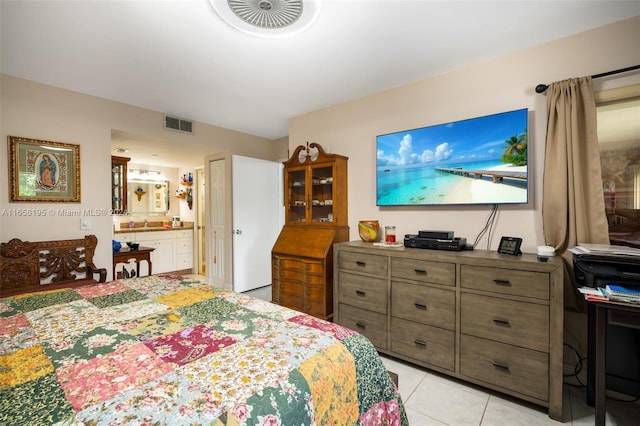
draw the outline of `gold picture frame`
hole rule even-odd
[[[9,192],[10,202],[81,202],[80,167],[80,146],[73,144],[41,140],[12,136],[8,136],[9,184]]]

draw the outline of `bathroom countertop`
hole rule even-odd
[[[130,228],[127,226],[122,226],[120,230],[115,230],[114,234],[128,233],[131,232],[140,232],[163,231],[188,230],[194,230],[193,223],[186,223],[179,227],[168,227],[153,225],[145,227],[144,228],[144,224],[136,223],[134,227]]]

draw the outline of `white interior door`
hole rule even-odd
[[[240,292],[262,287],[271,284],[271,251],[282,227],[284,214],[282,180],[282,167],[280,163],[235,155],[232,155],[232,216],[233,238],[233,289]]]
[[[226,162],[225,158],[211,159],[207,157],[207,178],[208,194],[207,225],[208,229],[205,234],[207,237],[207,249],[209,254],[207,264],[207,277],[209,282],[216,286],[227,288],[231,288],[231,270],[227,277],[225,265],[227,261],[225,254],[226,243],[231,238],[226,238],[227,234],[231,232],[231,228],[226,226],[227,220],[226,210],[232,208],[227,201],[226,174]]]

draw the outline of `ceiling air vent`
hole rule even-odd
[[[164,128],[176,130],[187,133],[193,133],[193,122],[174,117],[169,116],[165,116],[164,124]]]
[[[221,18],[234,28],[253,36],[271,38],[287,37],[305,30],[313,24],[320,12],[322,0],[208,0]]]
[[[228,5],[236,16],[249,24],[262,28],[279,28],[288,26],[294,23],[301,15],[303,11],[303,7],[302,0],[234,0],[228,1]]]

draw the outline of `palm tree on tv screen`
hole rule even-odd
[[[527,133],[521,133],[521,134],[512,136],[505,140],[505,150],[502,156],[501,161],[505,163],[509,163],[519,167],[527,164]]]

